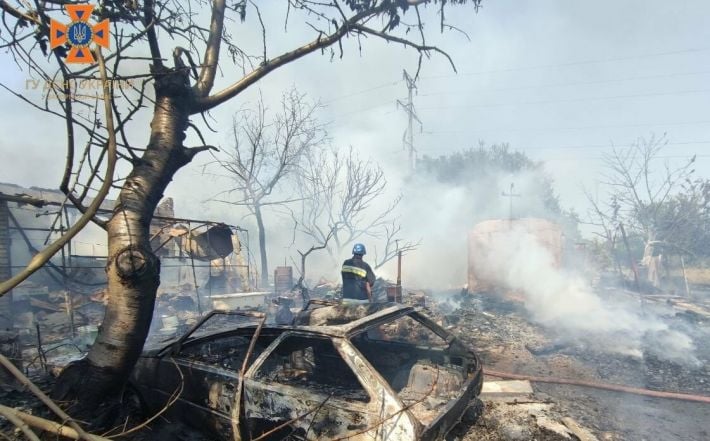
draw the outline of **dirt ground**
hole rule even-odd
[[[610,383],[648,389],[710,396],[710,324],[705,317],[682,313],[673,317],[674,325],[690,329],[696,348],[697,365],[690,365],[660,359],[649,350],[642,357],[617,354],[582,345],[556,344],[556,335],[529,322],[520,304],[483,296],[462,304],[461,308],[443,317],[445,322],[481,355],[486,369],[519,374]],[[688,440],[697,441],[710,439],[710,405],[676,400],[653,398],[584,387],[533,382],[532,401],[552,404],[546,416],[558,421],[569,417],[586,428],[599,440]],[[519,405],[511,402],[486,401],[483,415],[472,425],[458,427],[452,434],[460,440],[572,439],[539,428],[537,419]],[[496,379],[488,376],[486,381]]]
[[[477,351],[483,359],[485,369],[517,374],[611,383],[653,390],[680,392],[710,396],[710,321],[701,315],[682,313],[673,315],[674,326],[692,330],[698,364],[690,365],[661,359],[654,355],[658,348],[651,348],[641,356],[619,354],[583,344],[559,343],[558,335],[532,323],[519,303],[483,296],[460,302],[429,302],[430,311],[434,317]],[[584,387],[532,382],[533,391],[531,395],[496,398],[483,396],[481,401],[473,403],[463,420],[448,436],[448,441],[501,440],[539,440],[546,441],[569,440],[631,440],[697,441],[710,439],[710,405],[683,401],[645,397]],[[124,440],[173,440],[198,441],[206,438],[174,421],[161,419]],[[37,415],[48,416],[48,411],[25,391],[0,388],[0,402]],[[32,378],[44,390],[51,389],[52,381],[49,376],[37,375]],[[14,431],[0,418],[0,432],[10,434]],[[125,425],[130,427],[138,422],[136,418]],[[489,375],[485,381],[498,380]]]

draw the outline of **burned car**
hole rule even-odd
[[[481,392],[483,372],[480,361],[475,353],[417,309],[395,303],[357,305],[311,305],[295,317],[292,326],[258,326],[254,318],[244,317],[237,311],[213,311],[178,340],[145,350],[138,363],[131,380],[150,411],[155,412],[169,405],[168,413],[218,439],[232,439],[233,430],[239,430],[243,439],[326,439],[429,440],[440,439],[456,425],[472,400]]]

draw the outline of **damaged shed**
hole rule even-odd
[[[96,225],[89,224],[62,248],[48,263],[0,299],[0,329],[8,329],[25,336],[41,332],[44,342],[94,333],[103,317],[106,294],[106,232]],[[238,227],[212,221],[176,218],[172,198],[165,198],[157,208],[150,228],[151,244],[161,260],[161,285],[155,310],[164,320],[154,320],[155,326],[174,323],[176,312],[189,310],[192,315],[200,315],[203,309],[211,309],[210,295],[250,290],[249,263],[242,252],[242,241],[248,242],[248,232]],[[26,266],[35,254],[64,233],[76,220],[80,214],[60,191],[0,183],[0,278],[6,280]],[[99,210],[99,216],[105,216],[112,212],[116,201],[105,200]]]

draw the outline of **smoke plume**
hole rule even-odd
[[[551,252],[540,243],[535,236],[519,228],[513,228],[505,241],[497,241],[488,251],[488,258],[483,271],[496,279],[492,282],[524,294],[526,309],[534,321],[554,331],[570,342],[579,341],[601,350],[641,357],[646,350],[663,359],[694,364],[698,362],[694,355],[694,345],[690,336],[672,328],[662,320],[661,312],[644,307],[637,301],[632,301],[621,295],[603,298],[593,290],[588,281],[573,272],[556,267]]]

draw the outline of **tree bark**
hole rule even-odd
[[[265,231],[261,209],[261,205],[255,202],[254,207],[254,213],[257,221],[261,266],[261,281],[262,289],[268,287],[269,278],[267,256],[266,252]]]
[[[157,291],[160,281],[160,261],[152,251],[149,239],[149,227],[156,207],[175,172],[188,163],[194,154],[183,146],[192,97],[187,76],[184,72],[166,70],[156,75],[156,100],[149,144],[142,158],[134,163],[133,169],[124,184],[108,226],[109,253],[106,267],[109,298],[104,319],[95,342],[85,358],[67,367],[58,380],[53,395],[60,400],[78,400],[79,412],[93,412],[98,404],[107,401],[106,397],[117,396],[138,359],[149,330]]]

